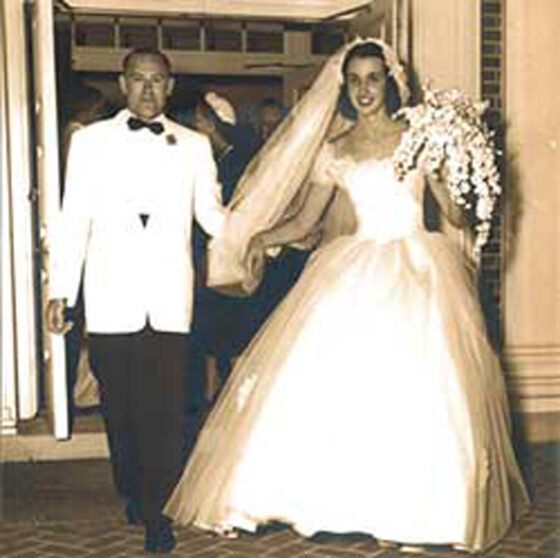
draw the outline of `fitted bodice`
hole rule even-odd
[[[412,171],[401,181],[395,177],[391,158],[358,162],[346,158],[332,160],[330,172],[335,175],[336,183],[347,190],[353,205],[358,224],[357,235],[374,239],[380,242],[401,238],[423,228],[423,206],[422,201],[424,181],[421,174]]]

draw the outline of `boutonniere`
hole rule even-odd
[[[175,145],[177,142],[176,136],[174,134],[170,133],[171,134],[167,134],[166,137],[167,144],[171,145]]]

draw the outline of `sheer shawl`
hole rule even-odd
[[[208,249],[208,286],[233,295],[243,296],[251,294],[259,284],[264,269],[264,259],[257,269],[246,269],[243,264],[243,257],[249,240],[257,233],[270,229],[296,214],[302,207],[312,184],[308,179],[318,152],[325,138],[338,133],[350,124],[337,113],[339,94],[343,79],[342,66],[347,51],[361,40],[355,40],[343,47],[327,61],[313,84],[249,165],[237,186],[235,193],[228,207],[229,215],[222,235],[210,242]],[[333,237],[335,228],[342,230],[347,226],[348,210],[344,206],[343,194],[338,192],[332,201],[325,221],[331,228],[329,235]],[[317,242],[318,234],[317,223],[310,223],[306,227],[310,234],[299,244],[308,247]]]

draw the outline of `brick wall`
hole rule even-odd
[[[502,116],[503,102],[502,87],[503,65],[502,55],[503,47],[503,14],[504,0],[481,0],[481,73],[481,97],[489,102],[489,107],[486,115],[488,124],[494,130],[497,147],[503,150]],[[497,215],[493,223],[492,234],[490,239],[482,254],[481,277],[481,299],[493,339],[499,346],[501,338],[500,304],[501,286],[501,217]],[[502,186],[504,172],[502,167]]]

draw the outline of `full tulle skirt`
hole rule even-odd
[[[460,254],[442,235],[423,231],[383,244],[358,236],[341,237],[314,254],[299,281],[243,353],[200,435],[193,453],[164,512],[180,523],[216,530],[236,528],[254,531],[258,525],[273,520],[286,522],[305,537],[320,531],[367,533],[381,539],[420,544],[460,544],[473,551],[485,549],[505,535],[517,509],[527,501],[526,492],[511,444],[507,401],[500,364],[489,346],[473,280]]]

